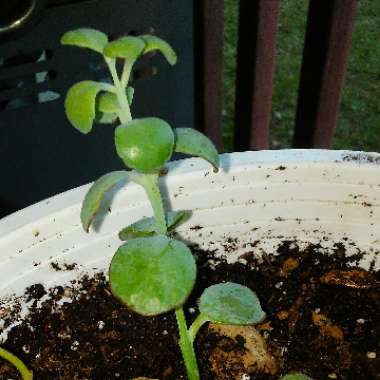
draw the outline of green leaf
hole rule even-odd
[[[102,83],[91,81],[82,81],[75,84],[68,90],[65,101],[65,109],[67,117],[73,126],[81,132],[85,134],[89,133],[91,131],[96,114],[96,98],[100,91],[105,90],[106,86]]]
[[[110,124],[115,123],[118,118],[118,115],[114,113],[108,113],[96,112],[95,121],[96,122],[102,124]]]
[[[123,180],[127,179],[129,175],[127,171],[116,171],[105,174],[96,181],[92,185],[86,195],[82,205],[81,213],[80,218],[81,216],[82,225],[85,231],[88,232],[90,226],[95,216],[99,210],[103,199],[106,193],[113,187]]]
[[[109,273],[111,288],[112,292],[119,300],[138,313],[144,315],[157,315],[179,307],[186,301],[195,283],[196,273],[195,261],[189,249],[184,243],[169,238],[163,235],[132,239],[119,248],[112,260]]]
[[[61,43],[64,45],[70,45],[87,48],[102,53],[104,48],[108,42],[108,38],[106,34],[97,30],[89,28],[81,28],[66,32],[61,38]]]
[[[168,229],[168,233],[174,231],[176,227],[177,227],[188,220],[191,216],[193,211],[189,210],[180,210],[178,211],[174,211],[167,213],[166,217]]]
[[[167,60],[168,61],[170,65],[172,65],[176,64],[177,60],[177,56],[175,52],[169,44],[164,40],[158,37],[151,35],[143,35],[138,37],[142,38],[145,41],[146,45],[144,50],[143,53],[147,53],[151,51],[157,50],[161,52]]]
[[[156,225],[155,217],[151,217],[142,219],[128,226],[122,230],[119,234],[119,238],[124,241],[140,237],[146,237],[158,234],[158,229]],[[177,226],[183,223],[188,220],[191,215],[191,211],[187,210],[180,210],[167,213],[166,216],[168,231],[168,233],[172,232]]]
[[[106,92],[99,94],[97,108],[100,112],[107,113],[119,113],[120,111],[120,107],[118,99],[116,94],[115,93],[107,92]],[[134,91],[133,87],[129,87],[126,89],[126,93],[129,105],[131,105],[133,99]]]
[[[99,95],[98,102],[98,109],[100,112],[107,113],[116,113],[120,111],[120,108],[118,100],[116,94],[107,92],[108,93],[103,93]]]
[[[113,41],[109,43],[104,47],[103,54],[110,58],[122,58],[127,59],[130,61],[134,61],[140,56],[143,51],[145,47],[145,42],[141,38],[132,36],[125,36]]]
[[[219,323],[243,325],[255,324],[261,321],[265,318],[265,314],[262,309],[257,295],[247,287],[234,283],[229,282],[210,286],[204,291],[200,299],[199,308],[201,313],[209,318],[210,322]]]
[[[280,378],[279,380],[312,380],[311,378],[307,376],[300,373],[294,373],[292,374],[288,374]]]
[[[174,134],[169,124],[162,120],[157,118],[143,118],[132,120],[116,128],[115,133],[115,142],[117,153],[127,166],[140,172],[145,173],[151,173],[158,172],[161,168],[172,155],[174,144]]]
[[[217,151],[214,145],[209,138],[204,135],[198,131],[194,129],[190,128],[176,128],[174,132],[176,136],[175,152],[183,153],[203,158],[209,162],[214,166],[215,171],[218,171],[219,167],[219,156]]]

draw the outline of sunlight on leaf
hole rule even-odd
[[[64,45],[70,45],[87,48],[98,52],[102,53],[104,48],[108,42],[108,38],[106,34],[97,30],[89,28],[80,28],[70,31],[66,32],[62,37],[60,42]]]
[[[107,44],[104,49],[103,52],[104,55],[110,58],[123,58],[127,59],[132,62],[136,60],[140,56],[143,51],[145,47],[145,42],[141,38],[132,36],[125,36],[127,37],[122,37]]]

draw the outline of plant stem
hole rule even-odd
[[[125,89],[128,84],[131,72],[133,66],[133,62],[131,63],[130,63],[126,60],[124,63],[123,70],[121,78],[121,84]]]
[[[193,342],[187,329],[186,321],[182,307],[175,309],[175,311],[180,338],[179,344],[185,364],[189,380],[199,380],[200,378],[199,371],[196,358],[195,353],[193,346]]]
[[[123,124],[133,119],[132,118],[130,108],[126,94],[126,90],[124,85],[120,80],[116,68],[116,63],[115,59],[106,58],[106,62],[108,66],[115,86],[116,94],[120,107],[120,111],[118,114],[120,121]],[[128,83],[129,76],[126,80]]]
[[[33,380],[33,374],[20,359],[13,354],[3,348],[0,347],[0,357],[1,357],[9,362],[17,368],[21,375],[23,380]]]
[[[152,174],[139,174],[135,172],[130,174],[130,178],[134,181],[139,184],[144,188],[153,210],[158,231],[162,234],[166,235],[167,231],[167,226],[164,207],[163,205],[161,193],[158,184],[158,178],[160,176],[156,173]]]
[[[210,319],[206,316],[201,313],[198,316],[191,325],[189,329],[189,335],[192,341],[194,341],[197,334],[202,325],[210,321]]]

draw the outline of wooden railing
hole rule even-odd
[[[298,148],[329,148],[334,134],[338,115],[346,65],[350,47],[355,13],[358,0],[310,0],[298,97],[298,103],[294,127],[294,136],[293,147]],[[236,85],[235,126],[234,151],[266,149],[269,147],[269,129],[271,120],[273,77],[275,64],[277,23],[281,0],[240,0]],[[224,0],[195,0],[195,85],[196,95],[195,110],[197,127],[209,135],[222,150],[223,66],[223,20]]]

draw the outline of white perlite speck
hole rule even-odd
[[[78,341],[74,341],[71,346],[70,348],[72,351],[76,351],[77,350],[79,346],[79,342]]]
[[[331,373],[327,375],[329,376],[328,377],[331,379],[337,379],[337,375],[335,373]]]
[[[99,321],[98,322],[98,328],[100,331],[104,329],[105,325],[105,322],[101,320]]]
[[[376,352],[367,352],[367,357],[370,359],[376,359]]]

